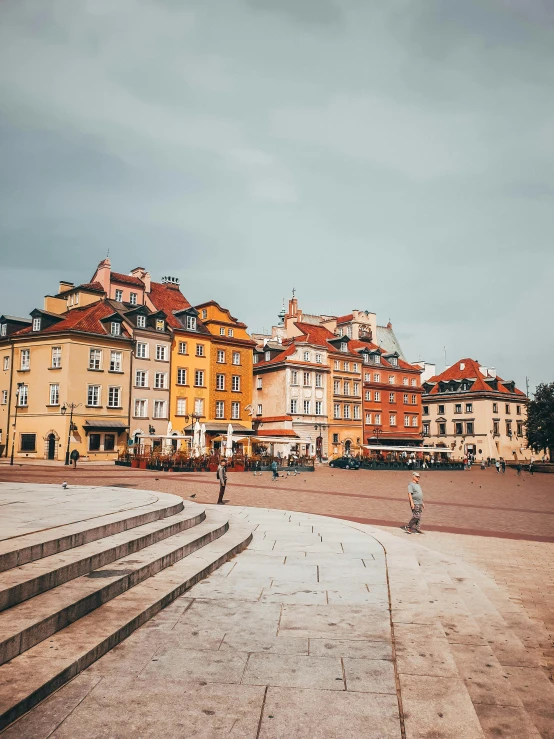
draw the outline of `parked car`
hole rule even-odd
[[[356,459],[348,456],[344,456],[332,460],[329,464],[329,467],[333,468],[336,467],[346,469],[360,469],[360,462]]]

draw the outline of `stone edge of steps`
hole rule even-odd
[[[162,575],[183,564],[189,565],[197,558],[199,568],[178,585],[171,585],[163,595],[158,595],[145,609],[120,623],[117,629],[81,654],[68,666],[55,673],[40,687],[31,691],[25,698],[19,700],[0,715],[0,732],[93,663],[149,620],[155,615],[198,582],[248,546],[252,538],[251,528],[233,524],[224,535],[159,574]],[[227,538],[225,552],[218,548]],[[90,616],[98,613],[98,609],[91,612]],[[122,595],[133,593],[133,588]],[[148,584],[148,579],[142,585]],[[107,604],[114,603],[115,599]],[[73,626],[79,624],[78,620]]]

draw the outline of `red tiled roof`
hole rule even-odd
[[[428,383],[435,383],[434,387],[430,390],[428,394],[439,394],[438,382],[446,382],[450,380],[460,380],[465,379],[472,380],[473,384],[470,390],[465,392],[475,392],[490,391],[508,394],[525,395],[521,390],[515,388],[512,394],[503,384],[505,381],[497,374],[495,378],[489,377],[498,381],[497,391],[491,387],[491,384],[485,381],[485,377],[481,372],[479,368],[481,365],[477,361],[470,358],[465,358],[458,361],[439,375],[435,375],[427,380]],[[460,368],[463,363],[463,369]]]
[[[255,371],[258,366],[270,366],[278,363],[284,360],[288,356],[294,354],[295,348],[293,344],[292,344],[287,347],[281,352],[273,358],[269,360],[265,360],[256,362],[253,366]],[[264,357],[264,349],[258,349],[256,353]]]
[[[120,273],[115,272],[111,271],[111,282],[116,282],[136,286],[144,289],[144,283],[138,278]]]
[[[267,437],[275,436],[282,437],[299,438],[297,433],[292,430],[288,429],[261,429],[256,432],[255,436],[269,436]]]
[[[95,281],[95,282],[88,283],[84,283],[76,287],[75,290],[81,289],[97,291],[104,292],[104,288],[103,287],[99,282]],[[71,291],[66,291],[69,292]]]
[[[300,330],[301,330],[306,340],[309,342],[327,349],[329,349],[327,342],[330,339],[336,338],[334,334],[328,329],[322,326],[300,322],[295,322],[295,326]],[[301,337],[295,337],[297,341],[303,338]]]
[[[341,317],[336,318],[337,324],[344,323],[348,322],[353,320],[353,314],[349,314]]]
[[[32,327],[28,327],[12,335],[36,334],[37,335],[67,331],[75,331],[91,333],[95,333],[101,335],[109,335],[107,324],[101,322],[102,319],[114,314],[115,311],[111,305],[103,301],[100,301],[81,308],[75,308],[61,315],[62,320],[50,326],[46,327],[39,332],[33,332]],[[124,324],[122,324],[122,337],[128,337]]]
[[[182,325],[177,318],[173,315],[173,311],[183,310],[191,307],[191,305],[177,286],[153,282],[151,284],[150,299],[157,310],[163,310],[167,316],[167,324],[173,328],[182,328]]]

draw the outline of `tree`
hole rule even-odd
[[[526,427],[527,431],[528,444],[535,452],[544,451],[548,451],[551,462],[554,449],[554,382],[547,384],[542,384],[538,385],[535,393],[534,399],[529,402],[528,406]]]

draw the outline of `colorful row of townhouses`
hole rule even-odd
[[[434,366],[422,362],[408,363],[391,325],[379,326],[374,312],[355,310],[341,317],[303,313],[294,295],[269,334],[248,334],[247,327],[213,299],[193,307],[182,293],[177,278],[165,277],[155,283],[146,269],[139,267],[126,274],[112,271],[109,259],[102,260],[89,282],[77,285],[61,281],[57,294],[45,296],[44,307],[31,310],[30,319],[0,315],[0,455],[62,461],[74,449],[85,459],[112,459],[127,448],[190,448],[193,428],[197,421],[205,428],[207,449],[217,449],[230,423],[239,449],[250,454],[261,447],[276,455],[327,458],[348,454],[410,451],[420,446],[458,456],[527,458],[524,427],[527,398],[513,383],[504,381],[491,369],[465,358],[437,376]]]

